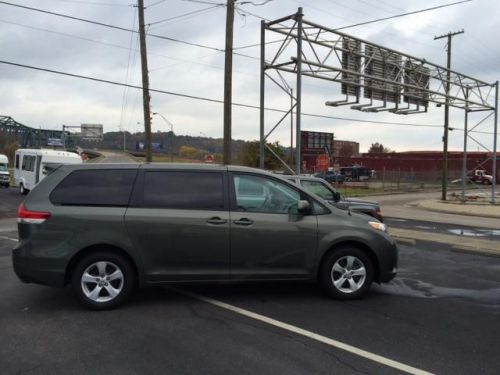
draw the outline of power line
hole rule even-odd
[[[175,24],[173,23],[183,22],[192,18],[196,17],[200,15],[205,15],[209,13],[213,12],[221,8],[213,6],[214,7],[195,13],[191,15],[187,15],[182,17],[173,17],[171,18],[173,19],[168,21],[168,25]],[[162,25],[158,26],[161,27],[161,26]]]
[[[142,86],[129,84],[93,77],[70,73],[51,69],[38,67],[29,65],[0,60],[1,64],[9,65],[23,68],[51,73],[60,75],[92,81],[110,84],[112,85],[133,88],[142,90]],[[396,122],[391,122],[368,120],[325,115],[309,113],[302,113],[303,116],[318,118],[330,119],[355,122],[405,126],[441,128],[441,124],[437,125],[431,124],[416,124]],[[223,104],[223,100],[215,99],[199,96],[163,90],[150,88],[150,91],[174,96],[221,104]],[[254,109],[260,109],[260,106],[233,102],[232,104],[238,107]],[[272,112],[287,113],[288,110],[267,107],[264,109]]]
[[[110,3],[104,3],[92,1],[76,0],[56,0],[58,1],[67,3],[84,4],[90,5],[105,6],[114,6],[125,7],[129,7],[133,6],[132,4],[128,4]]]
[[[341,30],[360,26],[374,23],[383,21],[415,14],[421,13],[438,9],[452,6],[457,5],[464,3],[470,2],[473,0],[463,0],[457,2],[445,4],[428,8],[418,10],[404,13],[386,17],[381,18],[369,21],[367,21],[351,25],[343,26],[334,30]]]
[[[134,34],[131,33],[130,36],[129,49],[127,63],[126,77],[125,82],[128,83],[131,63],[131,61],[135,61],[136,54],[137,48],[133,48]],[[120,129],[123,130],[123,124],[125,108],[127,104],[128,100],[128,88],[124,86],[122,97],[122,105],[120,117]],[[132,29],[136,28],[135,27],[135,23],[136,17],[135,16],[135,11],[133,15],[132,25]],[[134,50],[133,57],[132,56],[132,50]],[[125,149],[125,144],[124,147]]]
[[[203,4],[221,5],[225,5],[224,6],[227,4],[221,3],[217,3],[208,1],[200,0],[184,0],[182,1],[189,2]]]
[[[157,1],[153,3],[146,6],[145,7],[144,9],[147,9],[162,3],[166,1],[167,0],[161,0]]]
[[[489,54],[492,58],[493,54],[488,46],[482,42],[479,38],[474,38],[469,30],[465,37],[468,41],[470,39],[475,39],[475,44],[473,48],[479,49],[481,54]],[[406,10],[400,7],[390,5],[380,0],[377,0],[376,4],[371,3],[370,1],[364,0],[358,0],[374,8],[383,10],[385,14],[393,12],[386,9],[381,8],[379,4],[383,4],[399,11],[405,12]],[[455,26],[448,23],[444,23],[440,20],[437,22],[433,22],[427,27],[437,30],[442,31],[443,27],[447,29],[453,29]],[[455,47],[462,56],[467,55],[471,61],[474,60],[472,63],[476,66],[479,61],[477,58],[478,54],[476,53],[473,58],[471,54],[459,46]],[[331,0],[332,4],[336,2],[336,0]],[[437,26],[441,25],[441,28],[437,27]],[[468,64],[472,65],[471,63]]]
[[[162,23],[181,18],[191,15],[196,15],[200,13],[203,13],[209,10],[221,7],[221,5],[215,5],[208,7],[189,12],[175,16],[157,21],[152,22],[147,25],[151,26],[156,25]]]
[[[104,45],[106,46],[124,50],[129,50],[129,47],[122,45],[97,40],[66,33],[60,32],[38,27],[23,24],[4,20],[0,19],[0,23],[4,23],[39,31],[41,31],[63,36],[76,39],[98,44]],[[156,56],[164,58],[170,60],[178,61],[181,63],[186,63],[208,67],[216,69],[224,69],[218,66],[204,63],[198,61],[204,57],[196,58],[198,59],[196,61],[174,57],[152,52],[149,52],[148,55]],[[217,51],[205,57],[212,56],[216,54],[222,53],[224,51]],[[137,47],[133,52],[138,52]],[[241,73],[242,72],[234,71],[237,73]],[[132,37],[135,34],[131,34]],[[246,72],[241,74],[247,74]]]
[[[130,32],[138,34],[138,31],[126,28],[120,26],[112,25],[97,21],[82,18],[50,11],[45,10],[38,8],[29,7],[24,5],[10,3],[5,1],[0,1],[0,4],[8,5],[29,10],[51,15],[70,19],[83,22],[114,29],[124,31]],[[174,38],[155,34],[148,33],[147,36],[166,40],[174,42],[188,45],[211,50],[223,52],[223,49],[218,48],[201,44],[189,42]]]
[[[256,3],[252,1],[246,1],[240,2],[240,5],[248,5],[258,6],[262,6],[269,3],[273,1],[274,0],[264,0],[259,3]]]
[[[463,0],[457,2],[445,4],[438,6],[416,10],[414,11],[403,13],[381,18],[354,24],[343,26],[333,30],[342,30],[346,29],[374,23],[396,18],[402,17],[443,8],[452,6],[464,3],[470,2],[473,0]],[[252,13],[240,8],[237,8],[241,11],[257,18],[267,21],[270,20],[259,15]],[[249,45],[233,48],[236,50],[260,46],[260,44],[253,44]],[[282,39],[277,41],[271,41],[264,44],[270,44],[282,42]],[[305,6],[310,6],[309,4]]]
[[[10,3],[5,1],[0,1],[0,5],[1,4],[12,6],[42,13],[74,20],[97,25],[123,31],[130,32],[138,34],[138,31],[119,26],[107,24],[102,22],[86,19],[69,15],[59,13],[45,10],[37,8],[30,7],[23,5]],[[200,48],[207,49],[220,52],[225,52],[224,49],[186,41],[174,38],[156,34],[146,33],[147,36],[187,45]],[[256,57],[240,53],[234,52],[232,54],[255,60],[260,61],[260,59]]]

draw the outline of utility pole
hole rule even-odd
[[[293,88],[290,88],[290,137],[290,166],[293,170],[294,167],[293,158],[294,151],[293,148],[293,123],[294,119],[293,114]]]
[[[297,35],[296,42],[297,46],[296,75],[296,122],[295,159],[295,174],[300,175],[302,166],[301,143],[301,103],[302,81],[302,57],[303,59],[302,50],[303,28],[303,11],[302,7],[299,7],[295,19],[297,23]]]
[[[139,23],[140,45],[142,75],[143,97],[144,124],[146,141],[146,162],[152,162],[152,149],[151,126],[150,101],[148,68],[147,59],[146,39],[144,17],[144,0],[138,0],[138,13]]]
[[[448,167],[448,141],[449,119],[449,103],[450,81],[451,55],[452,37],[456,35],[464,33],[463,29],[460,31],[454,32],[450,32],[446,34],[439,36],[435,36],[434,40],[445,38],[447,38],[447,66],[446,87],[445,85],[446,95],[445,109],[444,124],[443,147],[443,156],[442,179],[442,200],[445,201],[447,197],[447,179],[448,175],[447,171]]]
[[[235,0],[227,0],[226,27],[225,54],[224,88],[224,106],[223,125],[224,129],[223,134],[223,164],[231,164],[231,141],[232,119],[232,66],[233,44],[233,33]]]

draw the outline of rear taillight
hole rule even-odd
[[[25,204],[21,203],[18,209],[17,218],[17,222],[20,223],[36,224],[40,224],[44,222],[52,215],[48,212],[33,211],[27,210]]]

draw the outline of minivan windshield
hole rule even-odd
[[[336,201],[335,200],[335,199],[333,191],[331,190],[321,182],[319,181],[305,180],[301,180],[301,185],[308,191],[326,200]]]
[[[7,164],[3,163],[0,163],[0,171],[5,171],[9,170],[7,168]]]

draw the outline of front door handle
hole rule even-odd
[[[207,223],[217,225],[227,224],[227,220],[222,219],[219,217],[213,217],[209,219],[208,218]]]
[[[241,218],[241,219],[233,221],[234,224],[239,225],[248,226],[253,224],[253,221],[249,219],[245,218]]]

